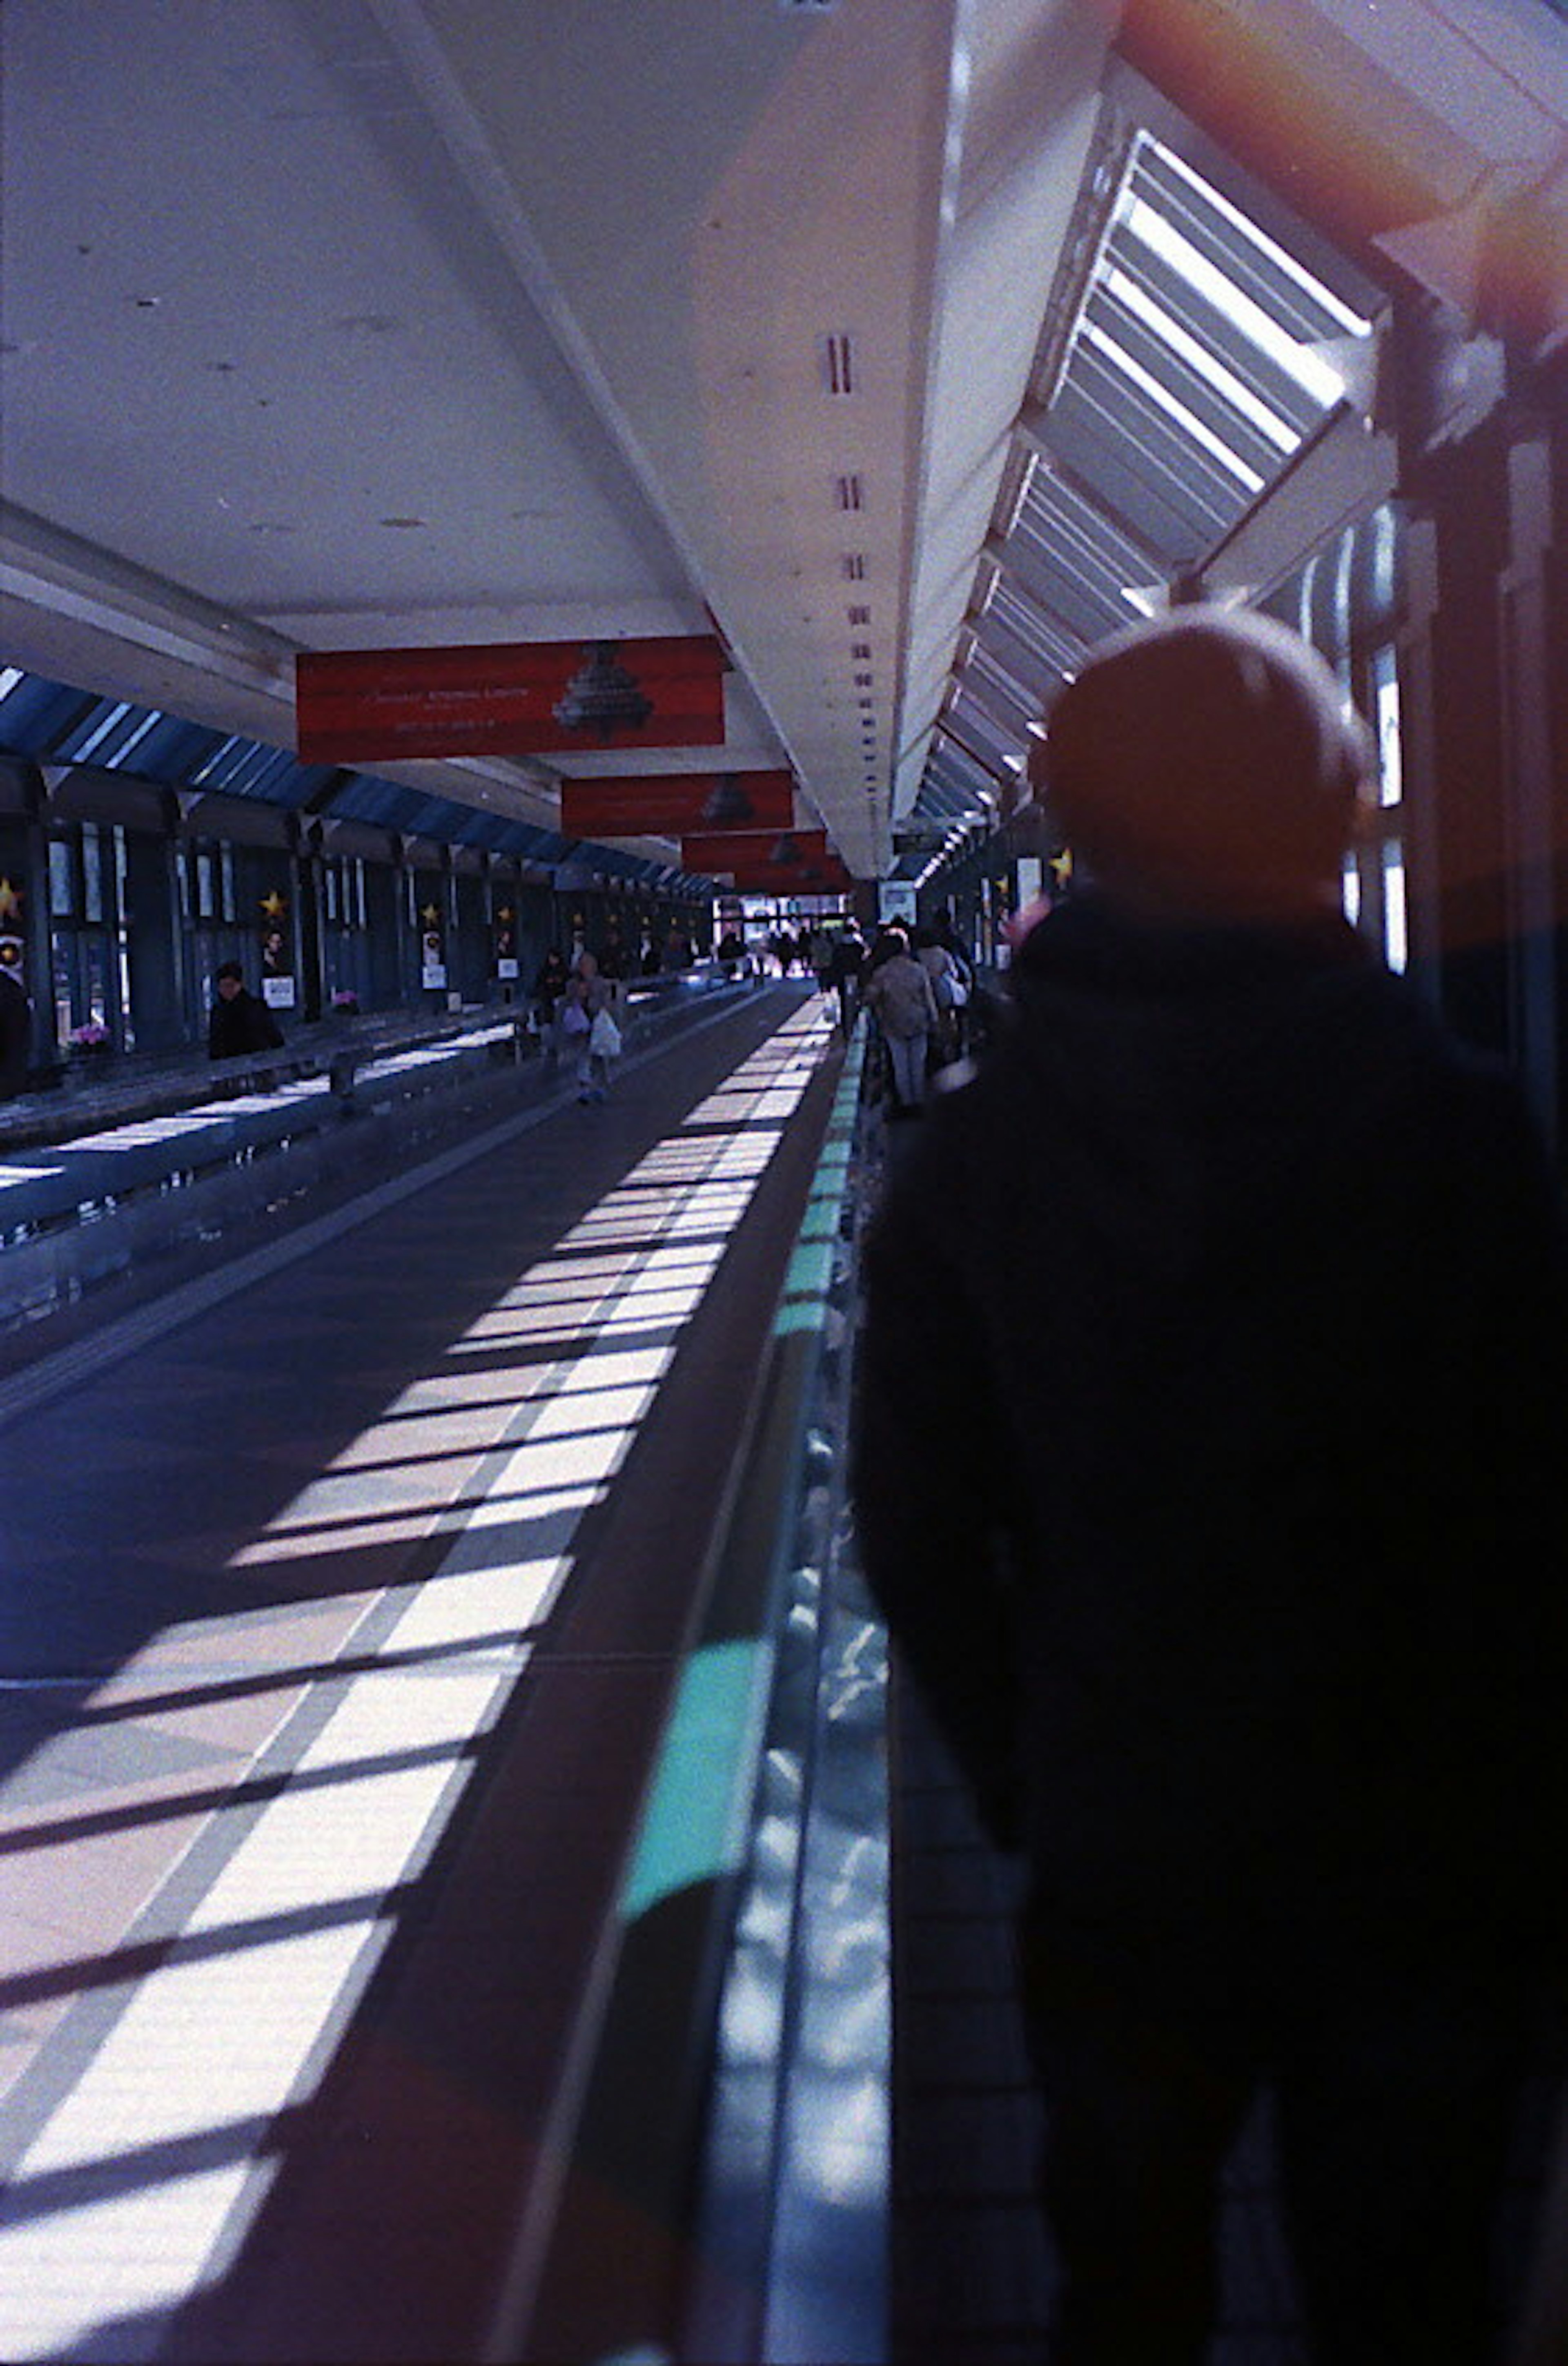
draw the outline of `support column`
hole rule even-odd
[[[1520,437],[1507,456],[1509,553],[1497,592],[1506,790],[1507,900],[1511,1044],[1539,1118],[1554,1147],[1562,1135],[1563,1058],[1562,981],[1568,963],[1564,895],[1568,888],[1568,808],[1564,795],[1562,747],[1554,743],[1553,652],[1563,647],[1563,554],[1555,531],[1553,490],[1554,454],[1543,426]]]
[[[1436,843],[1440,1001],[1449,1022],[1466,1038],[1502,1053],[1513,1053],[1508,943],[1510,923],[1503,662],[1498,620],[1498,588],[1508,549],[1508,485],[1506,447],[1495,424],[1432,457],[1427,468],[1438,562],[1437,607],[1430,620],[1431,782]]]

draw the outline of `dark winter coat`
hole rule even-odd
[[[30,1011],[28,997],[19,981],[8,968],[0,969],[0,1098],[22,1093],[27,1084],[30,1053]]]
[[[870,1246],[853,1479],[868,1580],[996,1826],[1027,1846],[1038,1919],[1127,1987],[1224,2014],[1322,1977],[1325,1962],[1467,1960],[1559,1945],[1568,1684],[1568,1538],[1562,1486],[1568,1295],[1554,1189],[1512,1083],[1449,1043],[1416,998],[1336,922],[1298,937],[1139,926],[1086,896],[1039,925],[1014,963],[1017,1023],[976,1080],[935,1107],[891,1186]]]
[[[216,999],[209,1013],[209,1051],[213,1059],[226,1059],[281,1047],[284,1038],[271,1010],[262,998],[243,987],[233,997]]]

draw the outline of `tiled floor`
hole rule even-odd
[[[363,2116],[323,2130],[316,2105],[365,2038],[349,2024],[449,1876],[454,1840],[477,1831],[523,1719],[560,1744],[506,1826],[533,1888],[506,1887],[507,1948],[463,1975],[487,1983],[513,2023],[545,1995],[567,2010],[576,1976],[553,1936],[558,1904],[596,1843],[592,1735],[644,1729],[668,1677],[671,1615],[630,1580],[721,1473],[728,1404],[667,1508],[644,1479],[634,1538],[616,1530],[615,1506],[678,1349],[685,1355],[716,1275],[742,1331],[750,1303],[726,1257],[825,1046],[820,1006],[791,991],[716,1021],[659,1059],[627,1064],[608,1106],[536,1111],[304,1256],[261,1256],[229,1295],[204,1282],[173,1328],[155,1305],[103,1332],[96,1364],[52,1394],[40,1363],[35,1409],[8,1400],[0,1568],[0,2357],[394,2355],[355,2330],[353,2291],[300,2293],[236,2333],[226,2293],[254,2309],[244,2270],[193,2321],[184,2304],[224,2277],[299,2185],[298,2131],[338,2144],[332,2193],[349,2225],[389,2179],[367,2172]],[[424,2182],[436,2194],[444,2143],[478,2160],[472,2064],[459,2090],[420,2049],[418,1994],[442,1983],[420,1964],[401,1987],[398,2095],[429,2090],[398,2126],[434,2128]],[[349,2274],[383,2312],[404,2268],[383,2224],[381,2259]],[[744,1345],[713,1323],[728,1401],[745,1398]],[[440,2248],[442,2226],[403,2206],[404,2239]],[[431,2324],[408,2308],[409,2355],[433,2355]],[[297,2312],[320,2301],[327,2327],[318,2347]],[[537,1950],[518,1958],[516,1928],[531,1920]]]
[[[895,1814],[894,2361],[908,2366],[1040,2366],[1053,2286],[1050,2252],[1032,2197],[1041,2122],[1014,1997],[1010,1928],[1013,1901],[1010,1868],[987,1848],[964,1795],[914,1703],[905,1695],[898,1705]],[[1223,2320],[1213,2349],[1214,2366],[1304,2366],[1288,2266],[1275,2221],[1266,2131],[1259,2122],[1247,2131],[1227,2175],[1223,2237]]]

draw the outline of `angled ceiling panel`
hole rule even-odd
[[[987,646],[998,646],[992,636],[1000,635],[1000,645],[1019,653],[1015,671],[1029,662],[1032,682],[1052,682],[1076,668],[1087,642],[1067,631],[1063,624],[1031,602],[1014,579],[998,584],[976,629]],[[1116,628],[1108,614],[1104,631]]]
[[[995,668],[1004,679],[1018,685],[1020,699],[1029,716],[1038,716],[1046,693],[1059,671],[1050,654],[1038,646],[1027,647],[1006,631],[993,603],[973,628],[973,648],[966,662],[977,670],[985,667]]]
[[[1110,118],[1089,186],[1103,194],[1100,234],[1085,239],[1051,383],[1017,423],[1027,461],[1010,513],[988,546],[953,667],[947,712],[958,735],[987,760],[1015,772],[1025,753],[1028,725],[1095,641],[1163,605],[1171,586],[1235,528],[1346,400],[1342,347],[1370,335],[1371,324],[1180,158],[1142,130],[1126,139]]]
[[[955,810],[980,819],[994,814],[998,802],[998,780],[953,740],[938,725],[931,759],[922,788],[922,796],[928,789],[941,801],[940,810]]]
[[[1100,282],[1085,309],[1084,321],[1104,339],[1100,351],[1126,356],[1136,383],[1157,389],[1164,404],[1191,425],[1178,437],[1183,448],[1201,430],[1210,450],[1223,451],[1253,492],[1259,490],[1315,420],[1311,414],[1298,424],[1263,401],[1241,377],[1225,368],[1213,335],[1204,348],[1193,338],[1193,349],[1203,354],[1202,366],[1188,356],[1185,331],[1157,308],[1128,300],[1143,294],[1130,283]]]

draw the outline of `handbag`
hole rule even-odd
[[[606,1058],[614,1058],[619,1055],[622,1046],[620,1031],[607,1009],[602,1009],[593,1016],[589,1035],[589,1047],[591,1053]]]
[[[570,1001],[563,1006],[558,1023],[562,1033],[570,1036],[581,1036],[591,1032],[591,1020],[581,1001]]]

